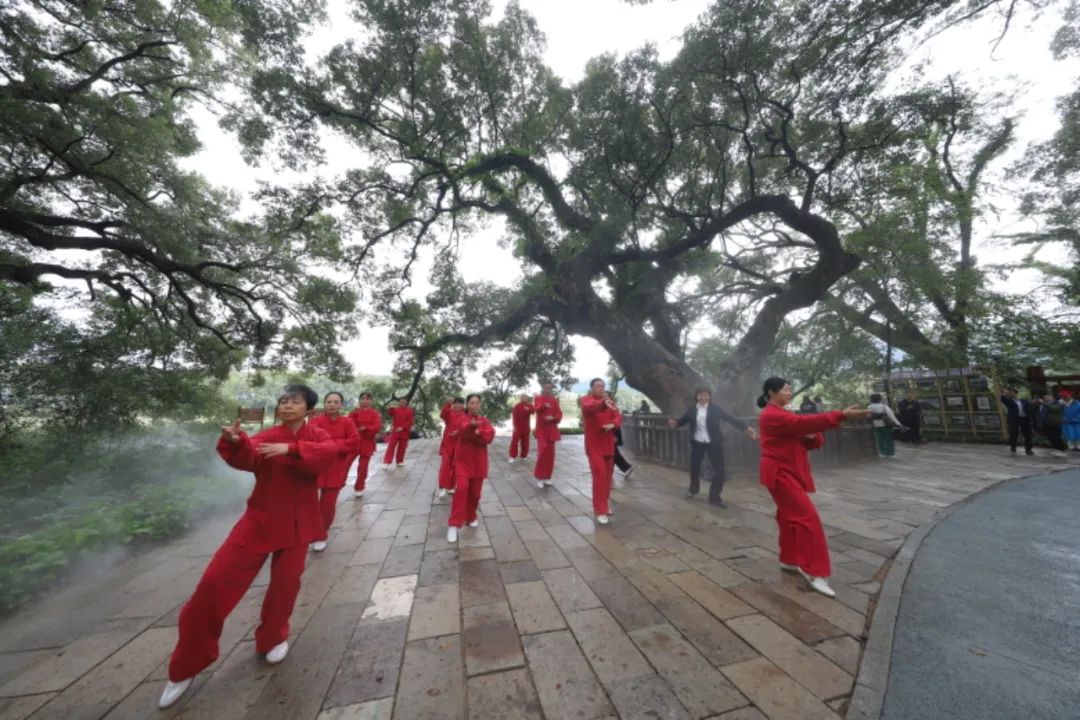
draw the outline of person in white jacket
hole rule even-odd
[[[892,433],[892,428],[903,428],[890,407],[884,403],[881,394],[875,393],[870,396],[870,402],[867,407],[871,415],[879,456],[883,458],[895,458],[895,448]]]

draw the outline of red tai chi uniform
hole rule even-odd
[[[839,427],[844,417],[842,410],[803,416],[769,403],[761,412],[758,419],[761,451],[760,483],[769,489],[777,508],[776,518],[779,530],[779,562],[797,566],[813,577],[830,577],[831,568],[827,541],[820,518],[809,495],[815,491],[807,450],[821,447],[824,442],[822,431]]]
[[[512,433],[509,451],[509,458],[514,459],[520,457],[524,459],[528,457],[529,451],[529,440],[531,416],[535,411],[533,404],[526,402],[519,402],[512,408]]]
[[[356,456],[359,439],[355,424],[348,418],[340,415],[333,420],[327,415],[323,414],[313,417],[309,424],[326,432],[336,442],[338,454],[329,470],[318,477],[320,511],[323,519],[323,534],[320,540],[326,540],[328,531],[332,524],[336,513],[337,499],[341,490],[345,486],[348,472]]]
[[[613,479],[615,444],[616,440],[615,429],[621,427],[622,419],[621,414],[618,410],[607,407],[606,398],[590,396],[582,398],[581,407],[584,423],[585,448],[592,478],[593,502],[595,515],[609,515],[609,500]],[[608,424],[614,425],[612,429],[603,428]]]
[[[555,444],[561,440],[561,434],[558,427],[562,417],[562,412],[557,396],[549,396],[541,394],[535,397],[533,404],[536,421],[534,435],[537,441],[537,458],[533,476],[538,480],[550,480],[552,476],[555,458]],[[554,419],[548,420],[548,415]]]
[[[382,427],[382,417],[378,410],[372,407],[366,408],[355,408],[348,416],[356,428],[358,435],[358,457],[356,481],[353,488],[357,491],[363,491],[366,486],[366,480],[368,476],[370,460],[376,449],[376,438]]]
[[[488,446],[493,440],[496,431],[486,417],[463,414],[456,425],[457,433],[457,445],[453,461],[456,490],[452,503],[448,526],[459,527],[477,520],[477,509],[480,501],[483,482],[488,473]],[[473,419],[478,424],[472,425]]]
[[[264,597],[259,625],[255,631],[256,651],[264,654],[288,638],[290,616],[295,603],[310,543],[323,536],[316,478],[330,468],[338,455],[338,446],[325,432],[307,424],[294,433],[284,425],[275,426],[250,437],[242,433],[235,444],[222,437],[216,449],[223,459],[233,468],[255,472],[255,485],[245,511],[207,567],[194,592],[179,615],[179,638],[169,663],[169,679],[178,682],[194,676],[217,660],[223,622],[251,585],[267,558],[272,556],[270,581]],[[289,454],[265,459],[255,451],[263,443],[289,443]]]
[[[452,403],[446,403],[441,410],[440,416],[444,423],[444,429],[440,444],[439,452],[441,459],[438,477],[438,488],[450,490],[455,488],[454,459],[458,438],[457,433],[457,426],[461,419],[465,416],[465,412],[461,410],[454,410]]]
[[[409,441],[410,434],[415,418],[414,410],[410,407],[397,406],[387,410],[391,417],[391,431],[388,436],[388,445],[383,461],[386,466],[396,460],[397,465],[403,464]],[[395,432],[393,428],[401,428]]]

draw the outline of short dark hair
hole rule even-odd
[[[466,396],[465,401],[466,404],[474,397],[482,401],[482,399],[481,395],[477,393],[473,393]]]
[[[332,395],[337,395],[343,404],[344,402],[344,397],[342,392],[334,390],[336,391],[331,391],[326,394],[323,399],[324,403]]]
[[[452,401],[452,404],[464,404],[466,403],[466,399],[462,397],[458,396],[460,397],[454,397]]]
[[[593,386],[597,381],[602,382],[606,384],[606,383],[603,378],[597,377],[595,377],[589,381],[589,386],[590,390],[591,390]]]
[[[359,396],[359,399],[370,398],[368,399],[373,399],[373,395],[369,392],[364,391],[366,392],[362,392]]]
[[[708,394],[711,399],[711,391],[709,387],[705,386],[699,386],[695,388],[694,395],[696,396],[702,393]]]
[[[871,403],[879,403],[883,400],[881,394],[877,393],[872,393],[869,398]]]
[[[280,404],[282,400],[290,397],[299,396],[304,400],[306,406],[309,410],[317,406],[319,398],[316,392],[308,386],[303,384],[291,384],[284,387],[277,397],[276,404]]]

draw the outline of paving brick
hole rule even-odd
[[[614,715],[614,709],[571,634],[567,630],[523,637],[525,651],[545,717],[549,720],[585,720]]]
[[[652,669],[614,618],[608,611],[603,607],[565,614],[566,620],[596,675],[604,686],[610,689],[615,682],[653,675]]]
[[[422,559],[418,582],[418,586],[457,584],[459,580],[459,566],[457,550],[450,550],[426,552]]]
[[[409,641],[455,634],[460,632],[460,610],[459,585],[453,584],[425,586],[417,589],[414,599],[408,637]]]
[[[742,600],[773,620],[806,643],[815,643],[827,638],[842,635],[843,631],[797,603],[781,595],[763,584],[749,583],[732,588],[732,592]]]
[[[464,717],[465,707],[464,687],[461,681],[461,642],[459,634],[445,637],[417,640],[406,645],[395,706],[397,716],[414,720],[443,720],[447,718]]]
[[[826,700],[850,693],[854,678],[848,673],[786,631],[778,625],[762,615],[751,615],[730,620],[727,625],[762,655],[822,700]]]
[[[325,710],[319,714],[317,720],[392,720],[393,700],[388,698]]]
[[[506,586],[506,591],[518,631],[522,635],[561,629],[566,627],[564,620],[549,592],[544,582],[535,580],[534,582],[518,583]]]
[[[503,563],[499,565],[499,570],[505,585],[521,582],[529,582],[542,580],[542,575],[534,562],[530,561],[516,561],[518,562]]]
[[[543,571],[543,578],[560,610],[565,613],[596,607],[600,607],[602,603],[582,577],[572,567]]]
[[[622,720],[688,720],[691,716],[681,704],[665,681],[655,673],[646,676],[617,681],[607,687],[612,701],[618,712],[618,717]]]
[[[544,720],[542,709],[535,689],[528,671],[524,668],[468,678],[469,720]]]
[[[627,632],[665,623],[665,618],[631,583],[621,576],[604,577],[591,581],[590,585],[603,604],[612,614]]]
[[[723,668],[723,674],[771,720],[839,720],[838,716],[822,702],[793,680],[767,659],[759,658]]]
[[[631,638],[660,675],[669,685],[682,704],[694,719],[704,718],[746,705],[746,699],[715,669],[670,625],[659,625],[630,633]]]
[[[499,537],[493,539],[492,549],[498,562],[510,562],[527,560],[531,560],[531,557],[524,542],[516,535]]]
[[[518,634],[509,605],[505,601],[491,605],[467,607],[464,611],[464,648],[467,673],[471,676],[520,666],[524,664]]]
[[[722,620],[743,615],[755,613],[754,609],[697,572],[691,571],[669,575],[668,579],[715,616]]]
[[[463,607],[494,604],[506,600],[505,592],[498,567],[498,563],[494,560],[478,560],[460,563],[460,582]]]
[[[846,636],[825,640],[814,646],[815,649],[852,675],[857,675],[861,648],[860,643],[850,637]]]
[[[358,624],[341,659],[324,702],[324,708],[351,705],[394,695],[406,639],[408,621],[404,618],[394,618],[389,620],[365,620]]]

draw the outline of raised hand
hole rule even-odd
[[[667,424],[670,428],[674,428],[676,427],[678,423],[676,419],[669,417],[667,420]]]
[[[751,427],[747,427],[746,433],[752,440],[756,441],[759,439],[759,435],[755,429]]]
[[[238,442],[242,431],[241,427],[242,423],[240,418],[237,418],[231,425],[221,426],[222,436],[232,443]]]

